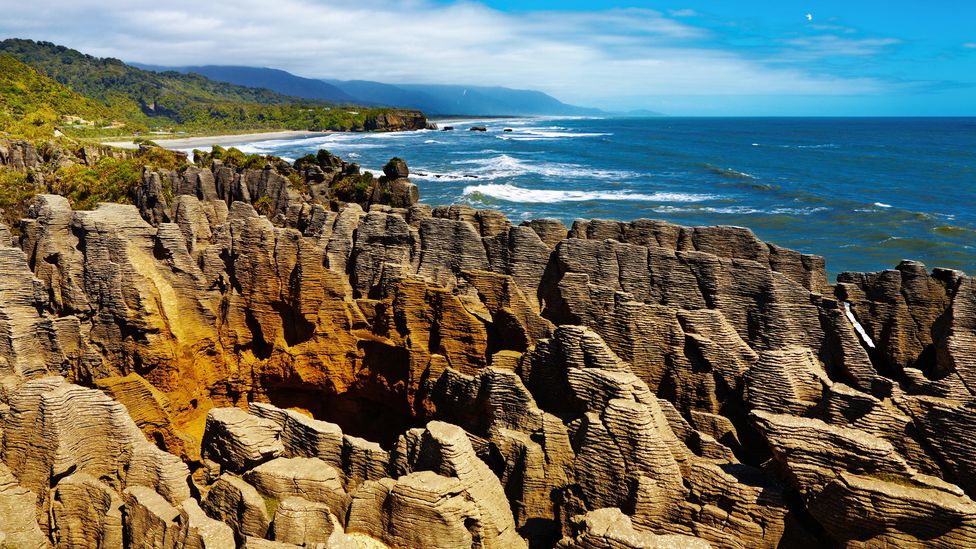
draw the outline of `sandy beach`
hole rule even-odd
[[[295,131],[279,131],[273,132],[254,133],[180,138],[169,138],[151,139],[156,143],[167,149],[208,148],[213,145],[222,145],[245,142],[310,137],[316,137],[326,135],[331,132]],[[105,145],[122,148],[135,149],[139,146],[131,141],[104,142]]]

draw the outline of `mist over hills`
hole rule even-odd
[[[158,73],[173,72],[184,74],[197,74],[212,80],[241,86],[271,90],[284,95],[305,99],[319,100],[337,103],[358,103],[356,99],[337,87],[321,80],[300,77],[279,69],[216,65],[175,67],[135,63],[130,64],[141,69]]]
[[[394,85],[370,81],[356,80],[349,81],[327,80],[332,84],[349,94],[369,103],[381,105],[396,104],[418,109],[433,115],[476,115],[493,116],[516,115],[549,115],[596,116],[609,114],[599,109],[582,107],[567,104],[540,91],[493,87],[455,85],[403,84]]]
[[[286,95],[308,99],[342,102],[373,106],[392,106],[422,110],[429,115],[489,116],[530,115],[597,116],[611,114],[600,109],[570,105],[540,91],[514,89],[502,87],[425,84],[393,84],[364,80],[315,79],[300,77],[279,69],[238,66],[222,66],[212,65],[200,66],[168,67],[134,64],[148,70],[199,74],[213,80],[244,86],[264,88]]]

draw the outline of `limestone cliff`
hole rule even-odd
[[[964,274],[906,262],[887,272],[843,275],[829,285],[822,260],[759,241],[749,230],[735,227],[681,227],[658,221],[510,222],[496,211],[420,205],[405,162],[392,160],[381,178],[367,178],[351,165],[325,152],[290,166],[243,167],[204,157],[183,171],[145,171],[130,205],[106,204],[78,212],[60,195],[37,196],[16,240],[0,227],[0,438],[0,542],[12,547],[378,547],[595,547],[963,546],[976,544],[976,281]],[[26,166],[35,160],[19,149],[1,153]]]

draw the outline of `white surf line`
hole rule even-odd
[[[847,318],[848,318],[855,330],[859,335],[864,343],[868,346],[873,349],[875,348],[875,344],[862,325],[857,321],[851,309],[850,303],[845,301],[844,306]]]

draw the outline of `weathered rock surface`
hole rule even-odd
[[[458,426],[436,421],[428,424],[425,429],[413,429],[401,437],[392,455],[391,472],[401,480],[406,477],[416,480],[422,478],[410,474],[422,471],[430,471],[449,479],[457,479],[457,484],[449,482],[444,484],[445,493],[452,493],[473,504],[472,517],[477,524],[473,527],[467,527],[475,539],[482,545],[512,547],[524,546],[524,541],[517,533],[509,504],[501,484],[484,462],[477,457],[466,432]]]
[[[210,459],[229,471],[240,473],[268,460],[279,457],[285,450],[279,438],[281,427],[274,422],[251,415],[237,408],[212,408],[208,415],[204,434],[202,455],[204,459]]]
[[[247,472],[244,478],[261,493],[280,502],[289,497],[300,497],[313,503],[325,504],[329,510],[340,516],[344,515],[350,499],[343,488],[342,473],[318,458],[280,458],[265,463]]]
[[[36,508],[37,497],[35,493],[20,486],[16,478],[5,465],[0,464],[0,544],[11,547],[42,548],[48,546],[48,542],[37,521]]]
[[[267,535],[274,512],[254,487],[237,477],[230,474],[223,474],[210,488],[202,506],[204,511],[212,518],[228,524],[233,530],[237,540],[242,540],[247,536],[262,538]]]
[[[274,517],[274,540],[301,546],[311,546],[328,543],[333,533],[341,530],[341,526],[327,505],[308,501],[299,497],[291,496],[281,501],[277,506]]]
[[[976,543],[976,403],[976,280],[963,274],[907,262],[882,273],[846,273],[830,286],[822,259],[761,242],[747,228],[681,227],[658,221],[533,221],[514,226],[497,211],[419,204],[405,162],[393,160],[378,180],[325,151],[291,165],[267,158],[264,169],[238,167],[206,154],[184,171],[145,171],[131,205],[102,205],[92,211],[74,211],[62,196],[38,195],[16,238],[0,226],[0,537],[15,547],[285,547],[289,546],[588,547],[970,546]],[[24,171],[50,160],[32,147],[3,145],[0,163]]]
[[[582,516],[575,517],[572,524],[573,534],[559,542],[558,547],[563,548],[596,549],[611,547],[616,548],[650,549],[655,548],[671,548],[704,549],[710,547],[706,542],[690,537],[674,535],[661,536],[646,532],[642,532],[634,528],[629,517],[616,508],[596,509]]]

